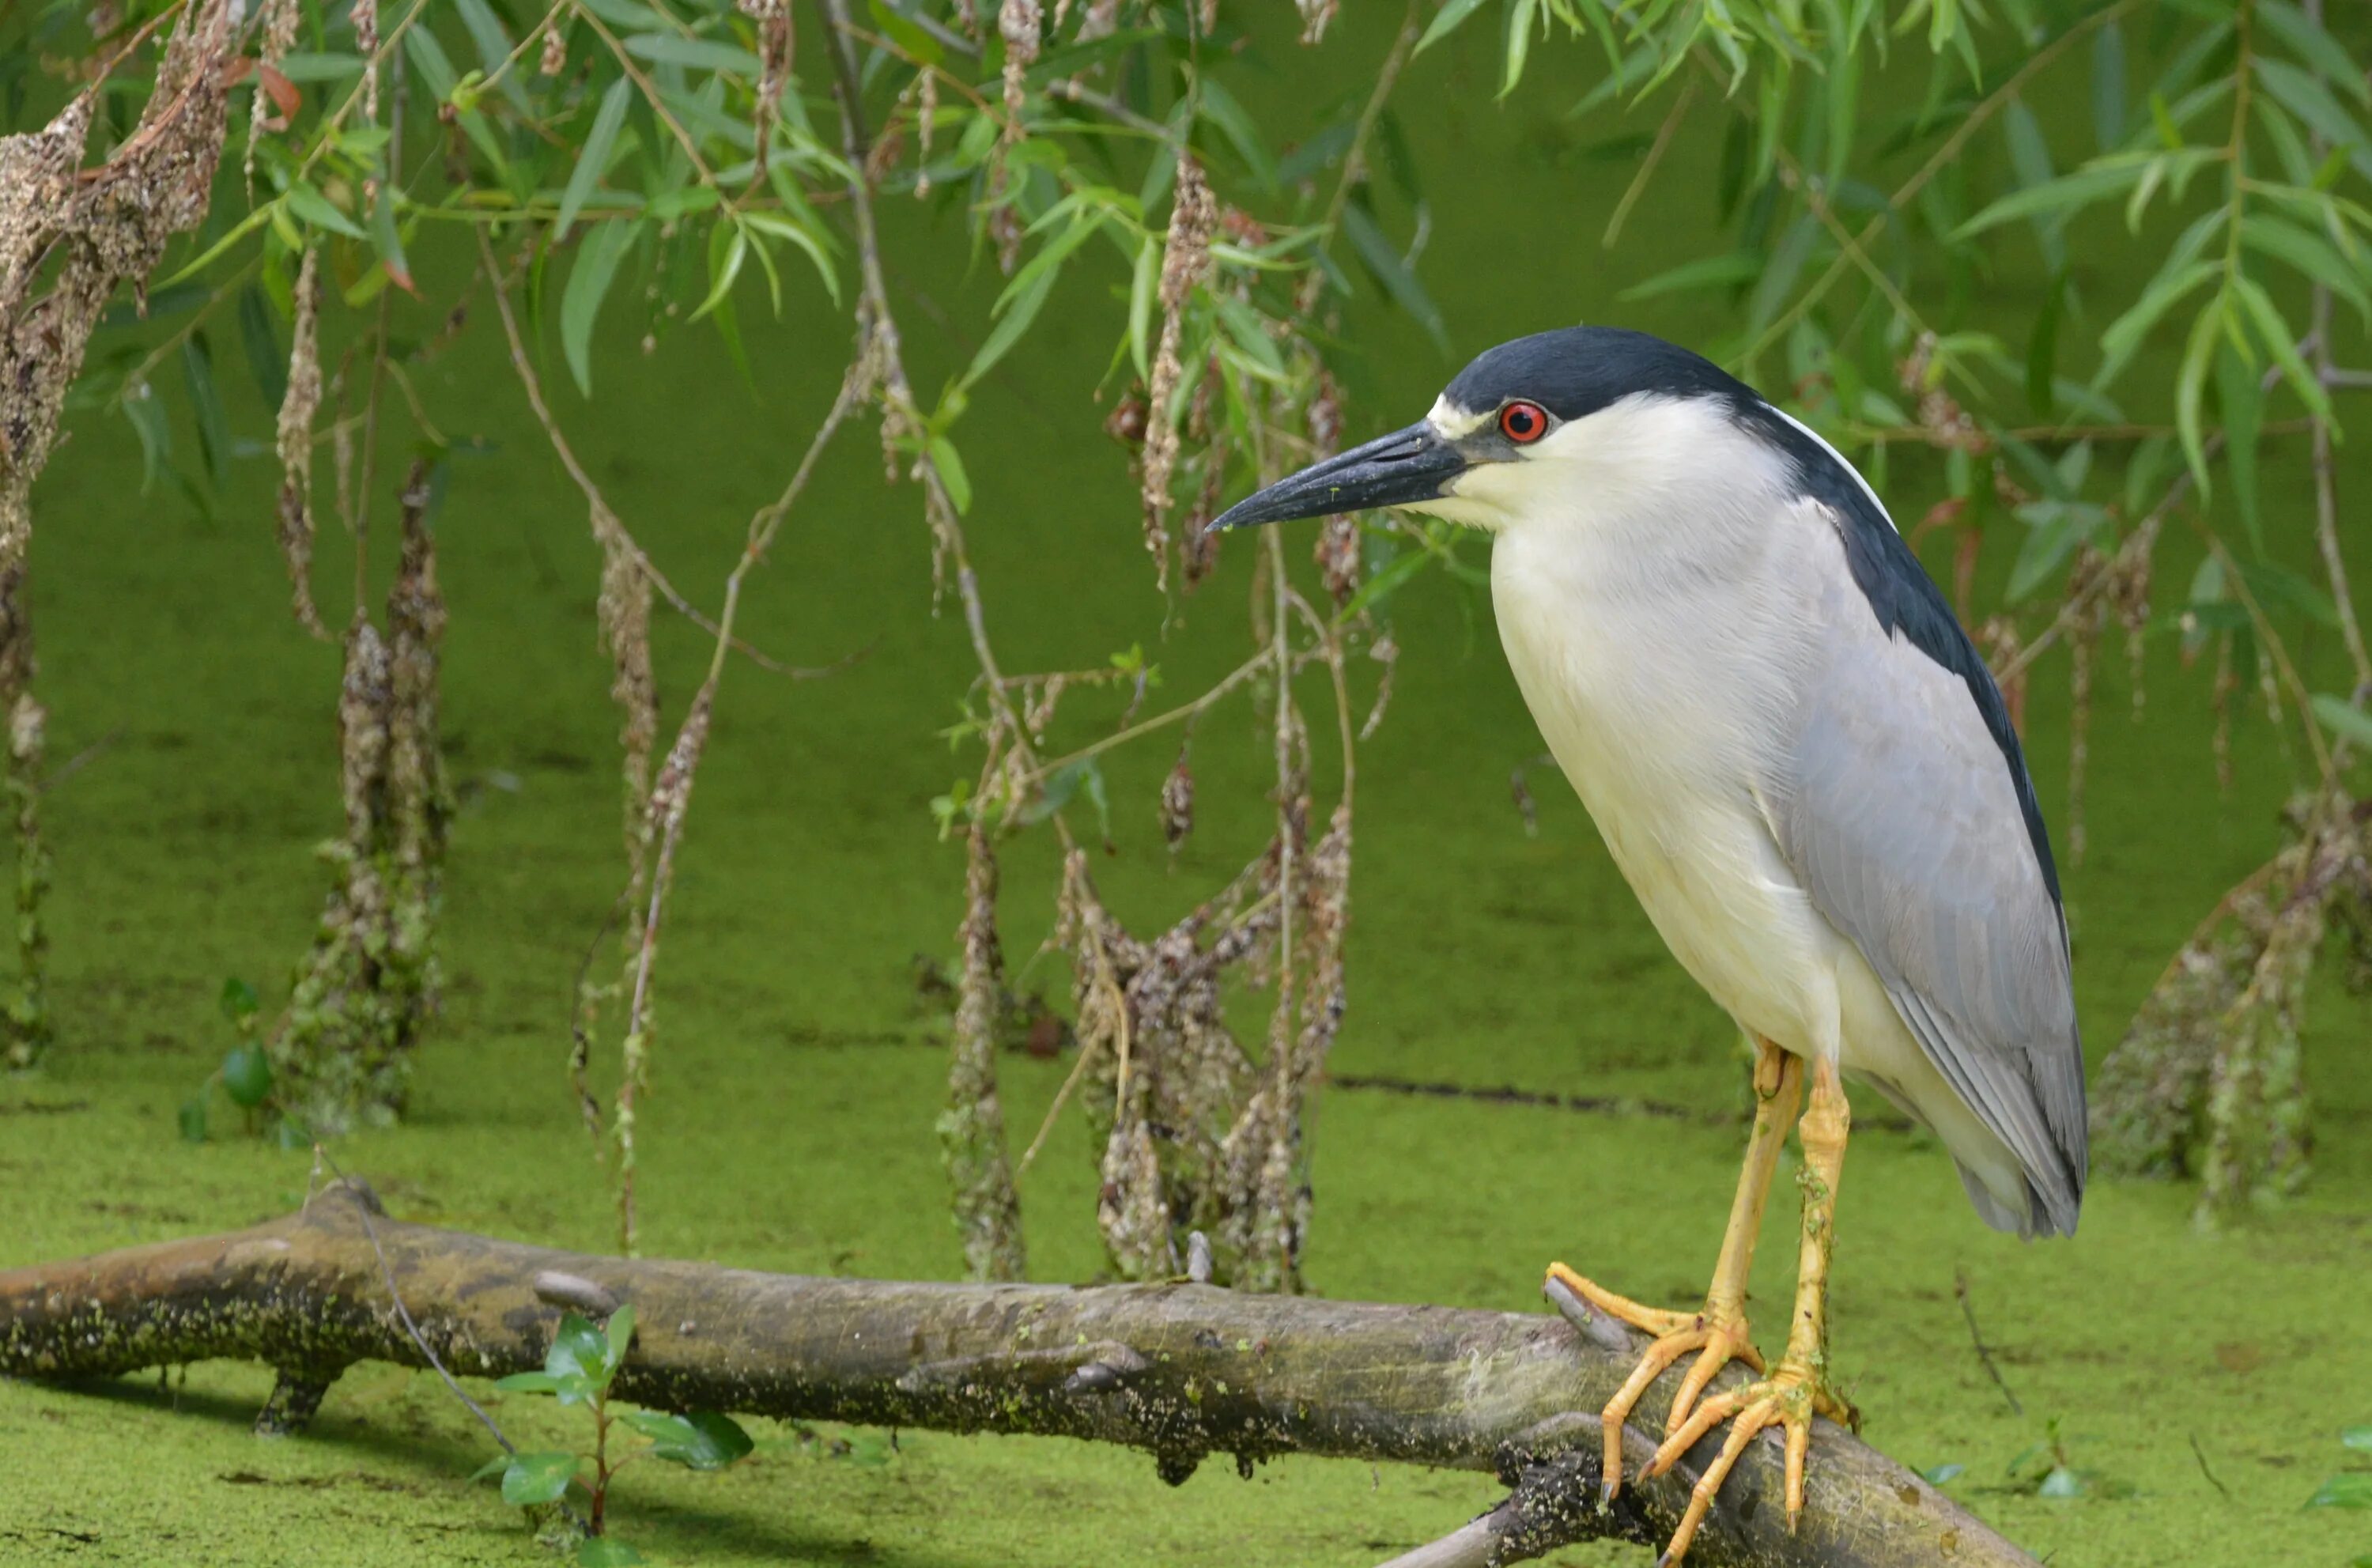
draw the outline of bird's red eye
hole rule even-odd
[[[1508,403],[1499,414],[1499,425],[1502,432],[1509,440],[1517,444],[1529,444],[1537,440],[1547,432],[1550,421],[1546,412],[1537,404],[1520,401]]]

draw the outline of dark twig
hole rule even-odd
[[[77,772],[116,744],[126,734],[126,726],[118,726],[68,759],[41,782],[41,791],[45,794],[55,791]]]
[[[1974,1311],[1965,1271],[1956,1267],[1954,1276],[1955,1295],[1959,1304],[1969,1329],[1972,1344],[1983,1368],[2003,1394],[2013,1414],[2021,1419],[2025,1416],[2022,1404],[2006,1381],[1982,1337]]]
[[[2203,1475],[2218,1493],[2227,1500],[2231,1495],[2227,1487],[2214,1473],[2194,1433],[2186,1438]]]
[[[390,1302],[407,1337],[456,1400],[459,1400],[486,1429],[506,1454],[517,1454],[516,1446],[483,1406],[463,1388],[424,1337],[404,1301],[392,1266],[382,1245],[374,1217],[385,1214],[370,1187],[347,1176],[320,1140],[313,1140],[315,1160],[330,1168],[351,1196],[353,1210],[367,1240]],[[316,1194],[308,1193],[306,1204],[308,1208]]]
[[[483,229],[477,233],[482,264],[507,338],[513,367],[531,409],[565,472],[580,490],[596,517],[625,533],[593,478],[579,461],[543,396],[541,381],[529,356],[494,255]],[[677,589],[639,544],[627,536],[635,563],[657,591],[677,611],[713,637],[720,635],[720,625]],[[736,637],[727,637],[731,646],[762,668],[802,679],[816,672],[790,668]]]

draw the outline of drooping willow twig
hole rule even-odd
[[[882,264],[859,72],[845,0],[817,0],[830,59],[859,265],[858,354],[871,368],[870,386],[880,397],[885,459],[893,463],[903,442],[914,448],[909,473],[922,485],[937,581],[949,568],[991,716],[977,810],[984,817],[994,807],[1008,819],[1028,796],[1020,781],[1035,768],[1030,731],[1017,708],[991,642],[979,582],[971,563],[960,516],[913,393]],[[986,1001],[1001,989],[1001,950],[994,936],[995,872],[985,822],[977,819],[967,833],[967,899],[959,935],[966,961],[950,1068],[950,1098],[939,1132],[954,1181],[956,1216],[974,1273],[983,1277],[1018,1278],[1027,1266],[994,1060],[994,1040]],[[1053,826],[1067,846],[1068,830],[1056,813]]]
[[[639,912],[623,1030],[621,1074],[610,1122],[618,1155],[618,1202],[622,1249],[632,1255],[637,1241],[636,1177],[638,1095],[647,1081],[653,982],[662,922],[698,767],[705,748],[748,574],[763,559],[808,482],[823,450],[870,387],[875,368],[862,354],[845,374],[837,398],[813,434],[800,462],[776,499],[751,515],[739,556],[727,576],[710,664],[651,790],[644,829],[645,842],[653,846],[644,907]]]

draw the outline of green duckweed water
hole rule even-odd
[[[942,1021],[915,999],[910,956],[949,950],[961,862],[933,836],[927,805],[964,767],[936,738],[971,671],[959,622],[932,618],[918,510],[859,436],[843,441],[751,590],[746,624],[763,647],[802,665],[865,654],[833,679],[794,683],[738,665],[701,777],[664,957],[642,1190],[646,1250],[781,1271],[947,1278],[959,1266],[931,1127],[942,1088]],[[36,594],[54,757],[92,754],[51,796],[58,1048],[41,1075],[0,1083],[0,1264],[251,1224],[299,1201],[309,1160],[234,1134],[219,1100],[214,1143],[180,1143],[173,1112],[227,1043],[215,1004],[226,975],[276,989],[308,937],[322,884],[310,847],[333,830],[333,654],[288,624],[262,464],[245,462],[218,528],[164,494],[136,494],[137,450],[121,424],[86,417],[37,494]],[[2363,1333],[2372,1211],[2364,1005],[2324,981],[2308,1041],[2320,1131],[2315,1183],[2297,1203],[2226,1235],[2194,1235],[2186,1188],[2099,1182],[2073,1242],[2023,1247],[1981,1227],[1937,1147],[1900,1132],[1862,1134],[1845,1167],[1834,1298],[1835,1365],[1875,1444],[1913,1466],[1964,1465],[1949,1491],[2056,1564],[2339,1563],[2372,1548],[2372,1526],[2299,1505],[2341,1458],[2338,1428],[2372,1418],[2372,1350]],[[614,751],[583,516],[483,331],[422,377],[442,427],[497,448],[457,462],[439,528],[451,609],[445,726],[463,797],[448,885],[446,1020],[420,1056],[412,1117],[335,1150],[401,1216],[564,1246],[609,1245],[610,1201],[564,1082],[572,977],[617,888]],[[1523,834],[1506,782],[1539,748],[1480,602],[1431,580],[1401,597],[1399,694],[1362,764],[1350,1014],[1334,1071],[1735,1108],[1744,1070],[1730,1028],[1665,955],[1564,786],[1539,772],[1540,836]],[[366,1365],[343,1379],[303,1439],[252,1438],[262,1370],[210,1365],[84,1390],[0,1383],[0,1562],[396,1565],[547,1561],[475,1469],[490,1446],[430,1377]],[[1218,1464],[1172,1491],[1144,1457],[1056,1441],[909,1434],[878,1463],[821,1458],[762,1423],[759,1455],[721,1477],[636,1469],[620,1486],[618,1530],[655,1559],[688,1564],[1366,1564],[1447,1529],[1492,1500],[1483,1479],[1311,1460],[1269,1464],[1248,1484]],[[1647,1299],[1695,1300],[1726,1212],[1742,1128],[1336,1089],[1320,1103],[1309,1278],[1329,1295],[1537,1310],[1541,1265],[1556,1256]],[[1614,296],[1709,233],[1710,137],[1676,143],[1657,233],[1608,258],[1595,236],[1629,166],[1593,161],[1552,102],[1484,108],[1490,62],[1455,47],[1420,64],[1401,95],[1433,190],[1492,170],[1494,207],[1539,254],[1510,266],[1507,226],[1447,226],[1424,264],[1461,350],[1578,314],[1703,337],[1705,306],[1622,308]],[[979,493],[973,541],[1007,668],[1080,667],[1150,634],[1157,620],[1121,454],[1096,446],[1081,366],[1101,364],[1114,308],[1085,286],[1000,377],[963,431]],[[2122,658],[2104,660],[2084,865],[2068,874],[2080,1006],[2095,1062],[2199,913],[2271,849],[2288,766],[2244,717],[2235,789],[2215,790],[2200,686],[2154,641],[2147,722],[2129,725]],[[808,307],[752,333],[753,398],[707,341],[674,340],[645,358],[622,328],[598,358],[600,401],[563,412],[611,499],[680,585],[705,599],[829,395],[845,324]],[[1203,822],[1173,870],[1153,823],[1162,744],[1114,760],[1118,853],[1099,869],[1115,910],[1142,926],[1167,920],[1259,843],[1265,743],[1238,707],[1197,739]],[[1088,1152],[1074,1119],[1023,1182],[1034,1276],[1083,1280],[1097,1269]],[[1363,415],[1378,424],[1424,407],[1448,368],[1405,321],[1362,310]],[[951,260],[903,286],[919,381],[961,360],[921,298],[974,320],[993,285],[960,276],[960,225],[901,215]],[[1221,632],[1248,580],[1240,548],[1157,650],[1175,697],[1237,656]],[[2072,1502],[2009,1491],[2004,1470],[2058,1416],[2099,1486]],[[1007,949],[1024,958],[1049,924],[1052,854],[1027,841],[1008,857]],[[2064,823],[2064,663],[2049,662],[2029,724],[2046,808]],[[1067,1063],[1003,1063],[1016,1139],[1034,1129]],[[705,654],[697,632],[671,620],[659,632],[670,724]],[[1326,56],[1349,84],[1385,47],[1380,19],[1346,17]],[[1766,1328],[1789,1290],[1783,1202],[1755,1281]],[[493,1405],[526,1446],[573,1437],[541,1400]],[[2026,1414],[2014,1417],[1971,1349],[1956,1273]],[[2295,518],[2308,504],[2297,451],[2269,462],[2269,515]],[[1916,517],[1935,476],[1898,465],[1896,511]],[[1084,739],[1112,713],[1077,697],[1064,733]],[[1565,1551],[1567,1563],[1645,1562],[1627,1548]],[[324,540],[324,595],[352,564]],[[2372,493],[2357,442],[2342,485]]]

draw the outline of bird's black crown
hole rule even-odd
[[[1652,393],[1680,399],[1713,397],[1738,407],[1761,403],[1751,389],[1703,356],[1642,331],[1610,327],[1580,326],[1541,332],[1503,343],[1480,354],[1448,386],[1448,400],[1470,412],[1488,412],[1517,397],[1539,403],[1563,422],[1583,418],[1634,393]]]

